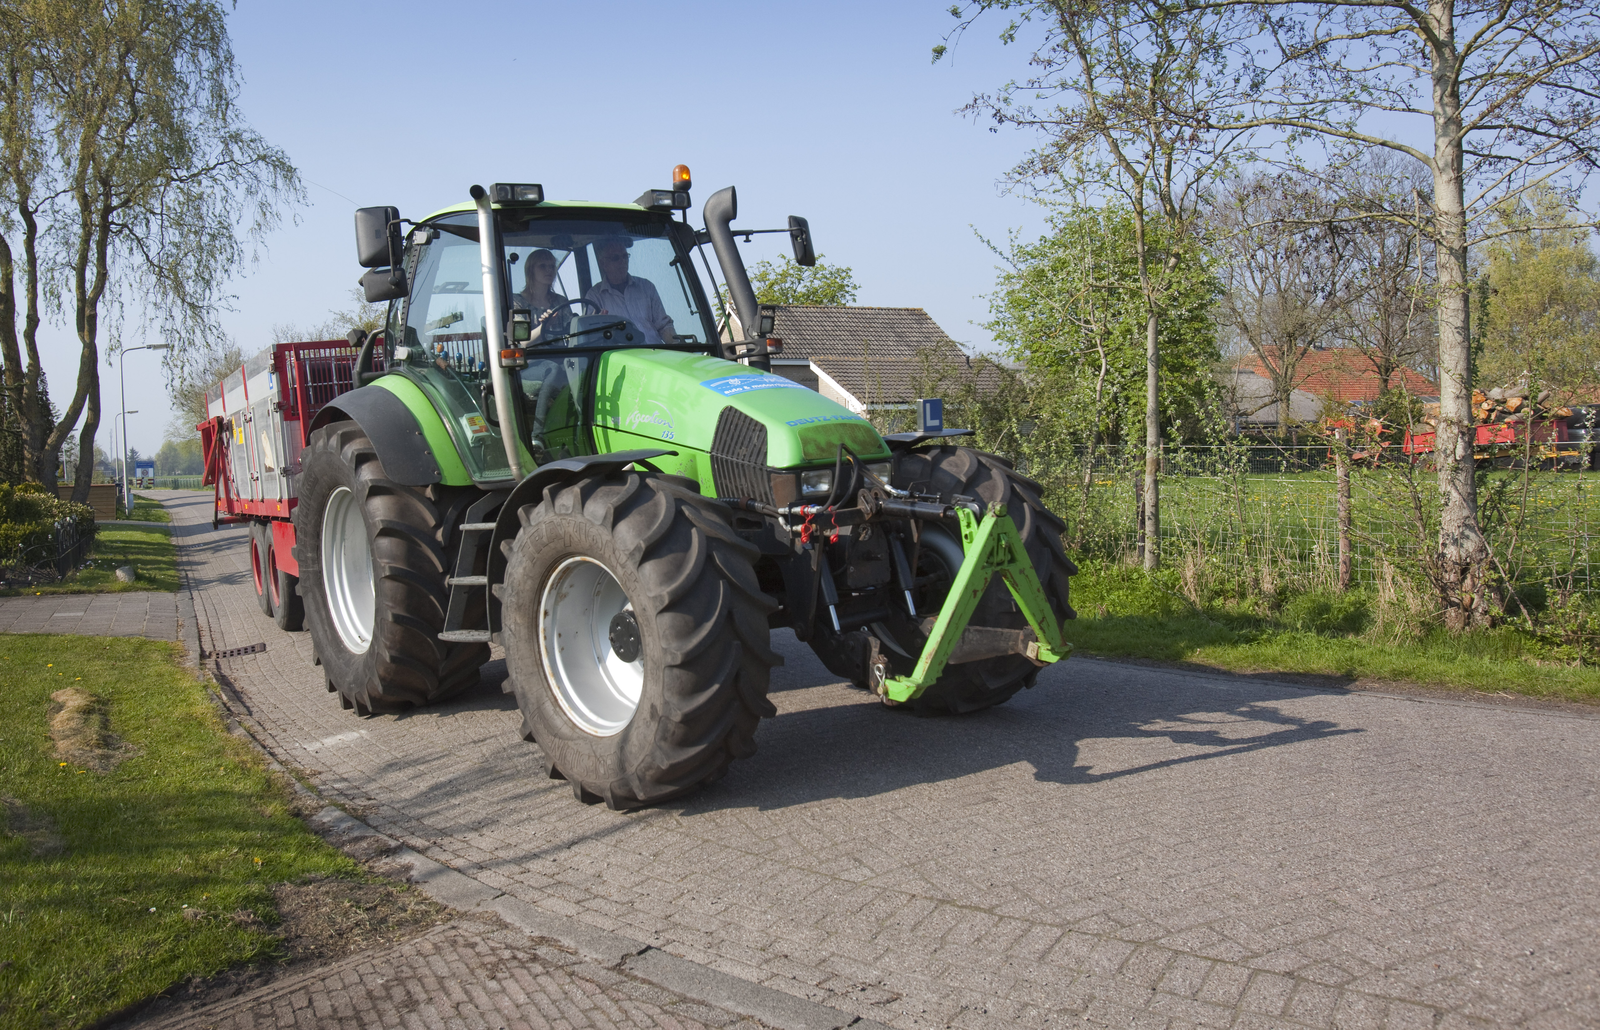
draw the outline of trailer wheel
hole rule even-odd
[[[508,558],[503,589],[503,634],[509,678],[524,717],[523,735],[543,750],[551,778],[569,780],[579,800],[625,810],[674,798],[720,777],[733,759],[752,755],[758,718],[776,714],[767,697],[770,669],[782,661],[770,648],[767,615],[778,606],[758,585],[752,564],[758,552],[733,532],[728,511],[675,478],[618,472],[550,486],[540,501],[520,508],[517,538],[502,545]]]
[[[973,498],[984,504],[1006,504],[1057,619],[1075,618],[1069,602],[1069,578],[1079,570],[1066,555],[1061,539],[1065,524],[1042,505],[1039,485],[1018,474],[1001,458],[969,448],[946,446],[904,453],[895,460],[892,485],[936,491],[946,504],[959,495]],[[997,706],[1037,680],[1038,668],[1021,655],[1013,655],[947,666],[941,677],[910,705],[914,710],[965,713]],[[935,615],[963,558],[958,530],[930,525],[924,532],[915,574],[920,584],[916,598],[920,616]],[[970,621],[973,625],[1020,629],[1028,624],[999,577],[992,580]],[[926,638],[917,623],[899,614],[880,625],[889,631],[907,654],[918,656]],[[911,673],[915,662],[887,649],[892,671],[899,676]]]
[[[270,546],[269,538],[264,531],[264,524],[252,521],[250,525],[250,557],[252,582],[261,612],[269,617],[274,615],[270,563],[268,554]]]
[[[475,683],[489,650],[483,643],[450,644],[439,641],[448,599],[445,577],[448,564],[445,546],[461,508],[459,490],[441,486],[411,487],[389,480],[367,435],[353,422],[345,421],[316,430],[304,455],[294,520],[304,619],[330,685],[340,693],[344,704],[362,714],[398,711],[444,699]]]
[[[271,536],[269,532],[268,564],[270,573],[269,581],[273,588],[272,598],[275,624],[284,631],[297,632],[303,628],[304,614],[304,605],[298,591],[298,577],[290,574],[278,566],[276,544],[271,542]]]

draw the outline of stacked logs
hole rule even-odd
[[[1528,421],[1555,418],[1568,418],[1572,413],[1568,407],[1547,408],[1552,392],[1545,390],[1530,398],[1525,386],[1492,389],[1486,393],[1475,390],[1473,394],[1473,413],[1478,424],[1511,424]]]

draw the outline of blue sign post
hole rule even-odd
[[[925,398],[918,401],[918,432],[942,432],[944,428],[943,413],[943,403],[941,398]]]
[[[153,480],[154,474],[154,465],[153,461],[135,460],[135,479],[141,481],[148,480]]]

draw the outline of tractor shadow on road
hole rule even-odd
[[[1231,677],[1194,677],[1111,663],[1078,661],[1045,672],[1036,687],[991,710],[967,716],[920,716],[883,706],[864,692],[839,683],[801,645],[783,648],[788,664],[775,679],[773,696],[781,715],[761,725],[757,756],[735,765],[726,780],[686,802],[684,813],[750,806],[770,810],[829,799],[873,797],[910,786],[943,782],[1017,765],[1031,766],[1037,784],[1084,785],[1236,757],[1272,748],[1299,746],[1364,730],[1325,718],[1330,700],[1345,691]],[[1084,743],[1093,741],[1092,756],[1085,755]]]

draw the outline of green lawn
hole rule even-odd
[[[1221,602],[1198,608],[1180,595],[1174,574],[1164,573],[1151,580],[1138,570],[1104,563],[1087,563],[1073,582],[1073,602],[1080,618],[1065,625],[1068,639],[1079,652],[1110,657],[1131,657],[1198,664],[1231,671],[1325,674],[1344,678],[1395,681],[1466,691],[1506,692],[1590,703],[1600,702],[1600,668],[1556,662],[1539,642],[1510,626],[1455,637],[1439,629],[1413,636],[1372,628],[1374,597],[1360,592],[1344,596],[1314,591],[1288,596],[1276,610],[1251,610]]]
[[[37,854],[31,841],[13,834],[0,837],[0,1026],[19,1028],[81,1027],[188,977],[211,975],[231,965],[276,954],[278,943],[260,923],[253,928],[231,918],[238,911],[275,923],[271,884],[312,874],[361,877],[357,865],[309,833],[287,808],[287,796],[252,750],[227,734],[198,681],[177,665],[174,645],[136,639],[17,635],[0,638],[0,795],[7,796],[0,815],[20,801],[37,827],[41,816],[65,850],[58,854]],[[50,693],[66,686],[80,687],[109,702],[112,732],[133,746],[132,756],[106,775],[58,763],[46,728]],[[185,906],[206,915],[186,918]]]
[[[160,502],[138,494],[133,494],[133,511],[125,513],[123,517],[128,520],[162,523],[171,523],[171,515]]]
[[[101,524],[98,528],[90,560],[86,566],[70,574],[60,582],[37,585],[31,588],[0,591],[0,596],[27,594],[70,594],[138,591],[158,591],[175,592],[179,586],[176,564],[176,551],[167,525],[152,520],[149,526],[111,525]],[[130,564],[136,569],[138,577],[133,583],[122,583],[115,578],[115,569]]]

